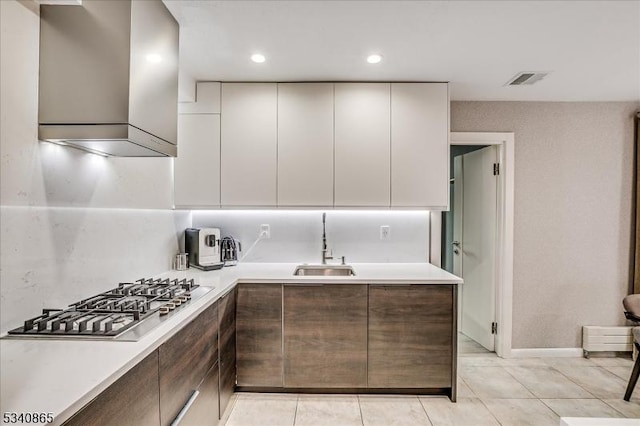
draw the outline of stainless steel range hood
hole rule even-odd
[[[179,26],[164,4],[159,0],[84,0],[81,6],[55,5],[41,5],[40,15],[39,139],[70,146],[103,155],[133,157],[166,156],[175,157],[177,153],[178,50]]]

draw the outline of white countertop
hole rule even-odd
[[[61,424],[169,338],[192,319],[240,282],[268,283],[328,282],[337,284],[356,283],[379,284],[435,284],[439,283],[460,284],[462,279],[428,263],[352,264],[356,273],[354,277],[311,276],[292,276],[296,263],[243,263],[216,271],[205,272],[191,268],[186,271],[168,271],[159,277],[184,278],[193,278],[202,286],[214,287],[212,291],[179,311],[169,316],[165,322],[136,342],[84,340],[24,339],[0,339],[0,408],[2,412],[26,412],[53,413],[55,425]]]

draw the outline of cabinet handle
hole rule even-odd
[[[397,287],[405,287],[421,285],[422,284],[411,284],[400,283],[396,284],[368,284],[372,287],[390,287],[388,288]]]
[[[285,283],[284,286],[287,287],[318,287],[322,286],[331,285],[330,283],[302,283],[304,284],[298,283]]]
[[[179,424],[187,413],[199,395],[200,392],[197,390],[195,390],[190,397],[177,416],[173,421],[170,426],[178,426]]]

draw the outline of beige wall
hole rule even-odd
[[[640,103],[558,103],[536,102],[453,102],[451,108],[451,130],[459,132],[470,131],[502,131],[515,133],[515,225],[513,315],[513,348],[581,347],[581,325],[624,325],[621,301],[629,288],[631,235],[633,146],[633,112],[640,107]]]

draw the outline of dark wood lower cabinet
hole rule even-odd
[[[237,385],[251,387],[282,387],[282,284],[253,284],[238,284],[237,291],[236,326],[237,368]]]
[[[218,362],[218,317],[217,304],[213,304],[161,346],[159,350],[159,370],[161,425],[168,425],[174,420],[193,393],[200,386],[210,369]],[[216,398],[215,405],[219,404]],[[217,419],[212,424],[217,424]]]
[[[223,414],[235,389],[236,381],[236,290],[234,289],[218,301],[219,335],[219,352],[220,388],[219,405],[220,415]]]
[[[154,351],[142,361],[125,374],[72,417],[63,424],[67,426],[120,426],[124,425],[157,426],[160,422],[160,414],[158,384],[158,351]]]
[[[284,320],[284,387],[289,388],[365,388],[367,384],[367,285],[343,285],[285,284],[283,300]]]
[[[185,406],[184,415],[180,420],[179,426],[198,426],[217,425],[220,414],[218,403],[219,393],[219,366],[217,363],[208,371],[204,380],[197,390],[198,394],[192,399],[191,405]]]
[[[209,307],[67,421],[64,425],[75,426],[168,425],[182,414],[180,425],[216,425],[237,386],[247,390],[275,390],[294,391],[303,389],[331,392],[379,392],[444,393],[456,400],[456,321],[457,289],[455,285],[279,284],[247,284],[243,283]]]
[[[373,388],[454,388],[454,382],[456,357],[454,344],[455,322],[455,288],[450,285],[371,285],[369,291],[368,387]]]

